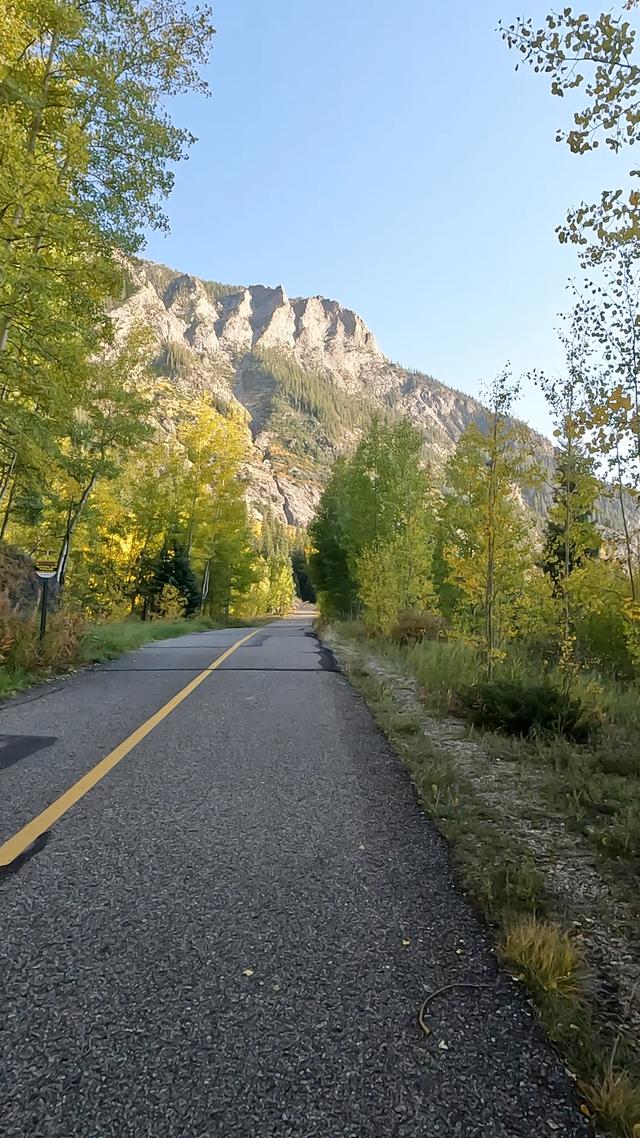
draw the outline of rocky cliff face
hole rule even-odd
[[[444,386],[429,376],[401,368],[387,359],[359,315],[336,302],[319,297],[289,299],[283,288],[225,286],[209,282],[145,261],[131,267],[126,296],[111,313],[122,332],[138,322],[151,328],[156,344],[155,370],[183,392],[209,392],[224,404],[239,402],[249,413],[253,444],[248,471],[248,500],[254,509],[270,507],[282,521],[306,527],[314,514],[326,474],[335,456],[353,444],[372,409],[408,416],[424,433],[426,451],[436,463],[446,457],[469,422],[483,423],[486,410],[473,398]],[[551,445],[537,435],[537,449],[550,460]]]

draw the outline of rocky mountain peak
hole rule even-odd
[[[169,333],[177,330],[174,320],[185,326],[181,333],[195,350],[216,350],[227,355],[261,349],[282,349],[292,352],[308,365],[342,371],[348,376],[356,377],[369,359],[384,360],[373,335],[359,315],[336,301],[320,296],[290,299],[282,285],[271,287],[260,284],[244,287],[222,286],[148,262],[139,262],[132,274],[137,291],[126,303],[142,315],[151,308],[158,309],[156,316]]]

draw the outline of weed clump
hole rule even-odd
[[[575,942],[554,923],[539,920],[531,915],[520,915],[508,925],[502,949],[503,956],[520,970],[527,985],[533,990],[548,995],[576,998],[582,990],[584,975],[582,959]]]

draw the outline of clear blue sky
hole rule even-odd
[[[549,6],[536,0],[348,0],[216,0],[214,11],[218,33],[208,75],[214,97],[177,99],[171,112],[199,138],[188,161],[178,166],[174,193],[169,201],[170,237],[150,233],[146,255],[179,269],[224,282],[283,284],[290,296],[320,294],[338,299],[361,314],[389,356],[473,394],[509,359],[516,374],[533,367],[556,368],[561,360],[555,336],[556,313],[567,306],[565,282],[576,270],[575,254],[559,245],[553,231],[573,202],[596,199],[601,188],[620,184],[633,156],[614,157],[603,152],[580,159],[554,141],[555,128],[568,120],[569,103],[549,96],[544,78],[519,70],[495,29],[499,18],[508,20],[521,10],[540,20]],[[541,395],[527,390],[520,411],[534,426],[549,429]]]

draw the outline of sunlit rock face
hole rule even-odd
[[[463,430],[472,422],[482,423],[487,413],[479,402],[426,376],[392,363],[381,351],[374,336],[359,315],[336,301],[320,297],[290,299],[282,286],[223,286],[143,260],[129,267],[127,298],[112,309],[119,336],[138,323],[150,328],[157,348],[156,370],[164,383],[171,381],[182,394],[209,392],[222,405],[240,404],[246,410],[254,444],[247,467],[247,501],[256,514],[267,508],[289,525],[307,526],[313,516],[332,460],[353,446],[359,437],[358,408],[408,416],[425,435],[425,455],[437,468],[451,451]],[[275,374],[271,375],[273,360],[290,361],[316,384],[330,393],[338,393],[341,407],[350,406],[352,413],[343,428],[333,422],[330,430],[315,406],[290,406]],[[548,441],[534,435],[536,451],[550,465],[553,451]]]

